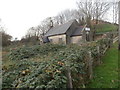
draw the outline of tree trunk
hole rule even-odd
[[[119,48],[118,46],[120,52],[120,1],[118,2],[119,14],[119,39],[118,37],[119,41]]]

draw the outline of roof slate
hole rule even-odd
[[[83,28],[84,27],[78,27],[73,33],[71,36],[77,36],[83,34],[81,32]]]
[[[49,36],[62,34],[66,33],[66,32],[75,20],[72,20],[68,22],[59,26],[51,28],[45,35],[45,36]]]

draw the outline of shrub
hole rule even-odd
[[[110,39],[105,39],[107,40],[101,40],[88,45],[88,46],[69,45],[64,45],[46,44],[42,46],[38,46],[24,47],[16,49],[10,52],[9,56],[11,59],[12,60],[18,60],[18,63],[17,63],[8,70],[6,72],[4,69],[3,75],[4,79],[3,80],[3,87],[24,88],[66,88],[68,83],[67,76],[68,73],[67,68],[69,67],[71,71],[71,74],[73,83],[73,87],[79,88],[82,84],[85,84],[88,80],[88,75],[89,77],[88,70],[88,64],[87,60],[89,59],[88,55],[88,51],[91,51],[93,63],[97,62],[98,55],[97,48],[98,45],[101,46],[102,51],[104,50],[109,40]],[[40,62],[35,62],[28,59],[31,57],[33,57],[37,55],[43,56],[45,55],[49,55],[47,54],[51,52],[53,56],[49,59],[51,60],[44,61],[44,60]]]

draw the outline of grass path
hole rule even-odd
[[[111,48],[107,51],[105,55],[102,59],[103,63],[99,66],[94,69],[94,78],[87,87],[92,88],[117,88],[118,86],[118,52],[117,48],[118,46],[117,44],[119,43],[115,43],[112,48]]]

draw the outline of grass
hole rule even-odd
[[[103,24],[99,24],[95,26],[97,30],[96,29],[97,33],[106,32],[114,31],[118,29],[118,26],[113,24],[105,23]]]
[[[115,43],[112,48],[109,49],[106,53],[106,54],[102,59],[103,63],[99,66],[94,69],[94,78],[87,87],[92,88],[118,88],[118,52],[117,48],[118,46],[117,44],[119,43]]]

